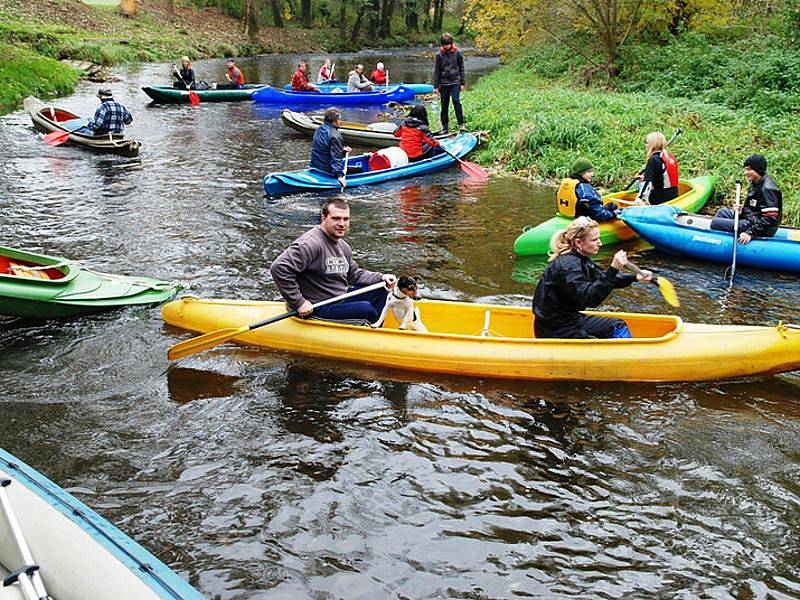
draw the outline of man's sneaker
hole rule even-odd
[[[466,125],[467,124],[460,124],[458,130],[461,133],[469,131]]]

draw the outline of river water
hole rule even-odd
[[[800,595],[800,378],[794,374],[732,382],[677,385],[502,382],[392,372],[226,345],[187,360],[165,374],[167,348],[187,335],[164,325],[157,309],[144,307],[61,322],[0,321],[0,445],[67,488],[165,561],[210,598],[389,598],[636,597],[788,598]],[[98,156],[68,147],[48,148],[22,111],[0,118],[0,243],[82,260],[98,270],[180,280],[192,294],[245,298],[273,298],[268,264],[289,242],[317,221],[319,197],[304,194],[267,202],[260,181],[268,171],[296,168],[308,155],[309,141],[283,127],[274,110],[248,103],[152,107],[139,88],[167,77],[167,66],[149,64],[122,70],[113,90],[136,116],[128,132],[144,143],[139,159]],[[354,219],[349,239],[362,266],[423,277],[427,297],[527,305],[543,263],[513,260],[511,245],[523,224],[542,221],[554,212],[553,190],[496,175],[484,186],[468,185],[458,168],[423,179],[349,191]],[[677,312],[687,320],[729,323],[800,322],[797,278],[740,269],[737,287],[727,293],[721,267],[665,257],[635,246],[640,264],[654,267],[675,282],[684,305]],[[382,58],[395,80],[430,80],[431,58],[421,51],[357,56],[369,67]],[[287,82],[297,56],[265,56],[241,61],[248,81]],[[610,297],[609,307],[663,313],[667,308],[649,286],[634,286]],[[96,85],[82,84],[76,94],[56,104],[83,115],[94,109]],[[495,60],[467,56],[470,81],[496,66]],[[212,81],[224,71],[221,60],[197,63],[198,77]],[[349,111],[347,118],[374,119],[377,111]]]

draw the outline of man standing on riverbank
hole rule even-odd
[[[304,318],[314,315],[323,319],[376,321],[383,310],[387,296],[387,288],[377,289],[359,296],[314,309],[313,304],[347,293],[349,287],[361,287],[384,281],[389,289],[395,284],[396,279],[394,275],[370,271],[360,268],[352,257],[352,250],[344,239],[350,228],[350,208],[348,203],[340,198],[330,198],[322,204],[320,224],[309,230],[298,238],[274,260],[270,268],[273,279],[288,307]]]
[[[445,33],[440,38],[441,46],[435,57],[434,86],[436,92],[441,98],[441,109],[440,118],[443,132],[447,133],[449,126],[449,104],[451,97],[460,132],[465,131],[466,127],[459,93],[465,89],[465,81],[463,55],[453,42],[451,34]]]

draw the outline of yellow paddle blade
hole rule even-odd
[[[663,277],[657,277],[657,284],[662,295],[667,303],[674,307],[680,307],[680,302],[677,293],[671,281]]]
[[[250,326],[243,326],[238,328],[228,328],[216,330],[190,339],[171,346],[168,351],[168,360],[176,360],[210,348],[229,340],[248,331]]]

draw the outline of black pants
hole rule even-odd
[[[441,109],[440,118],[443,132],[447,132],[449,125],[449,104],[452,97],[453,105],[457,121],[459,126],[464,124],[463,110],[460,100],[460,84],[454,84],[446,86],[442,85],[439,89],[441,100]]]
[[[733,232],[735,224],[735,213],[733,209],[725,207],[718,210],[712,220],[711,225],[712,230],[726,231]],[[739,218],[738,231],[741,232],[749,228],[750,224],[748,220]]]
[[[534,321],[535,338],[582,339],[608,339],[613,337],[614,331],[617,327],[627,326],[622,319],[607,317],[589,316],[581,315],[579,327],[561,330],[551,330],[545,327],[537,326],[538,324]]]

